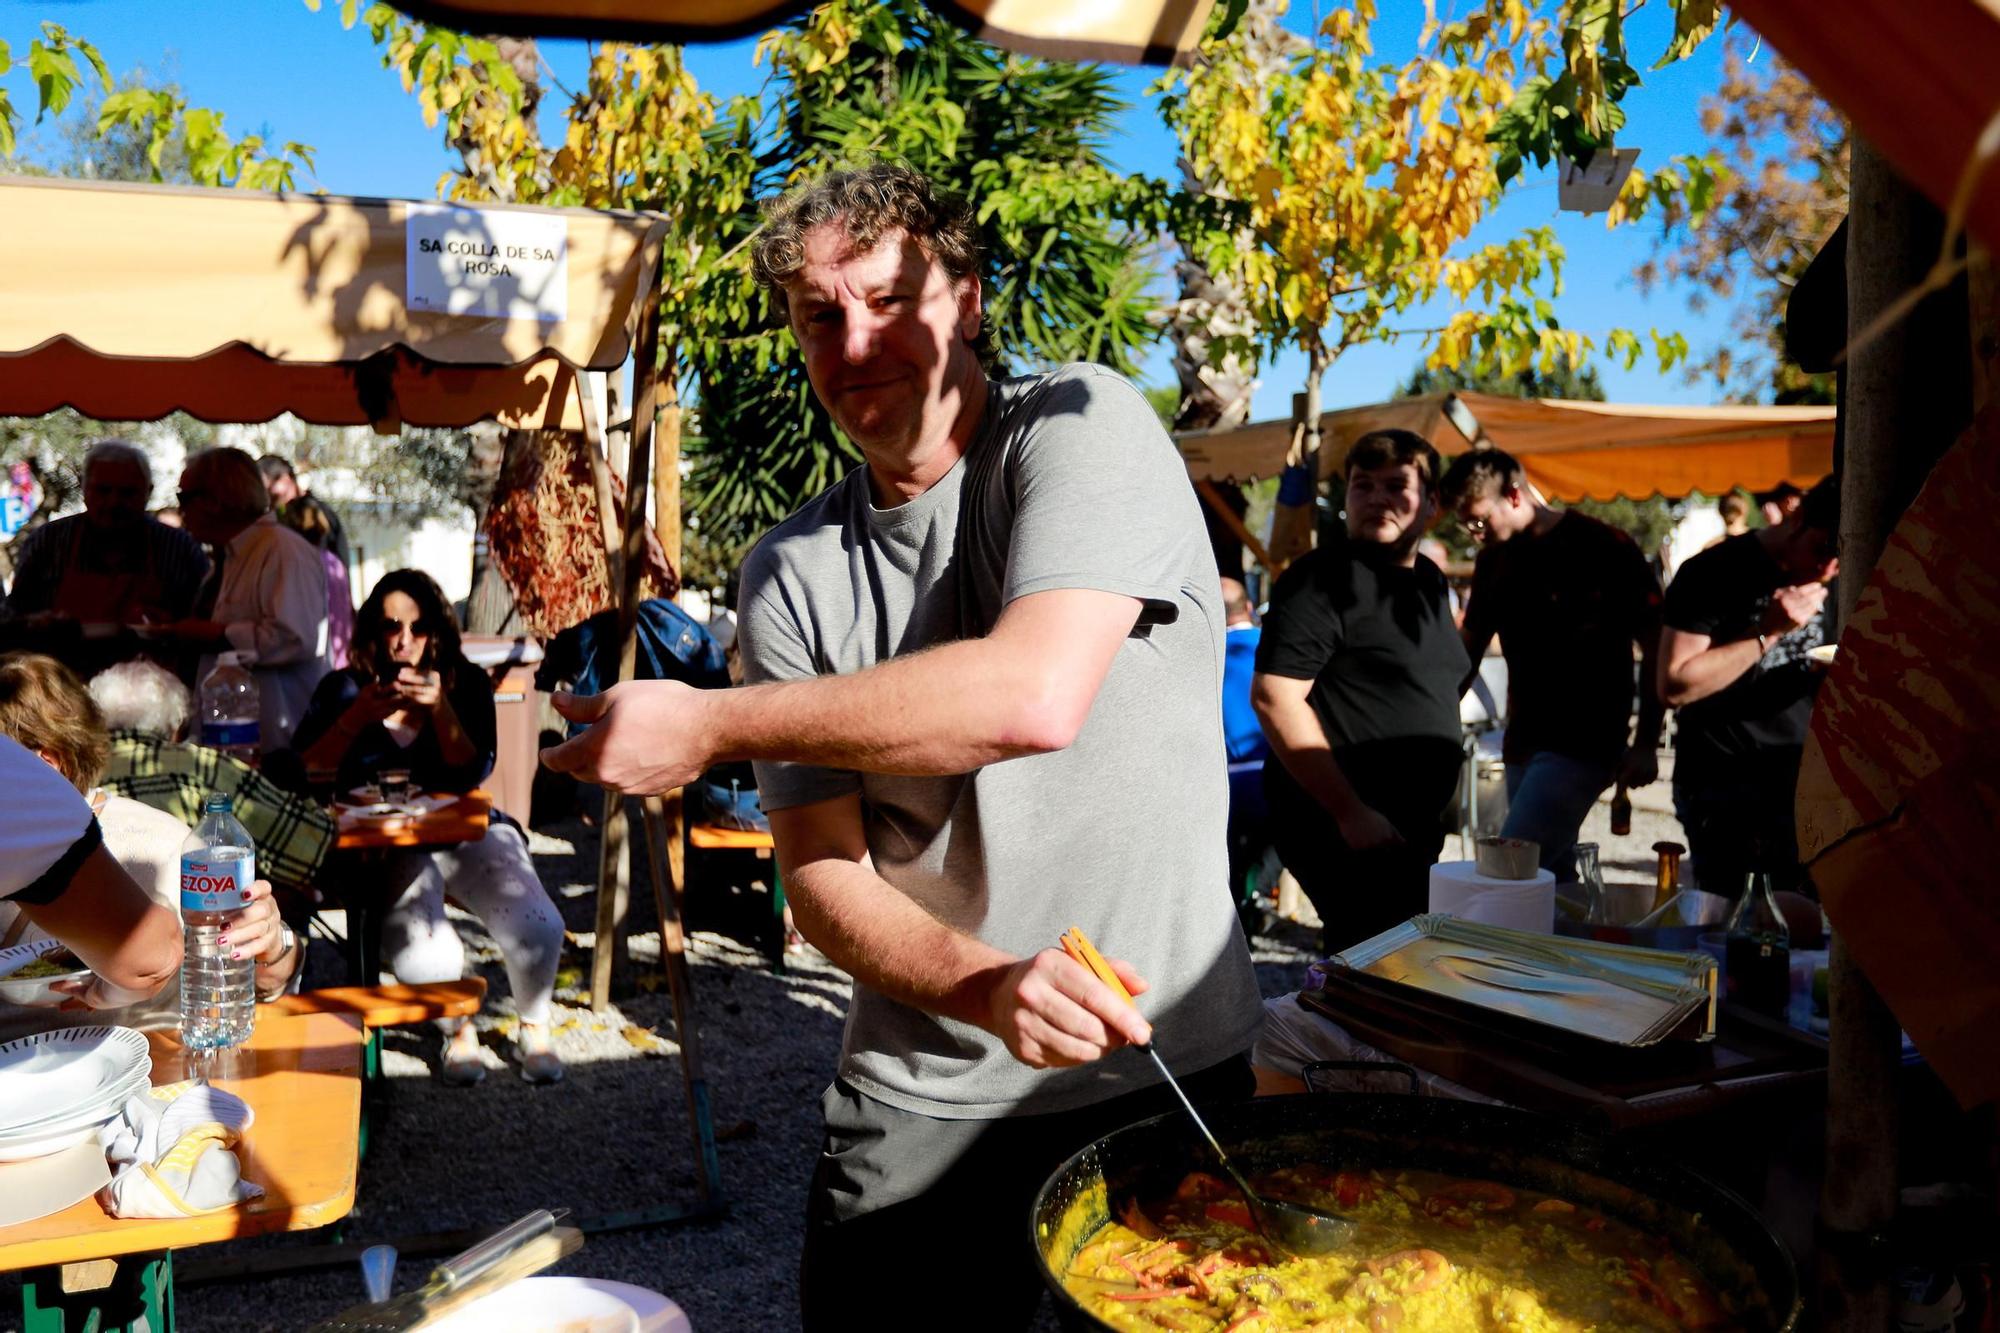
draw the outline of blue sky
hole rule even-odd
[[[315,14],[299,0],[208,0],[198,8],[150,0],[9,0],[0,6],[0,35],[21,53],[38,22],[52,19],[97,43],[114,71],[170,69],[192,102],[224,111],[228,129],[305,142],[316,147],[319,184],[335,193],[428,198],[454,159],[380,60],[364,29],[342,30],[334,0]],[[1554,172],[1532,169],[1472,240],[1494,241],[1533,225],[1552,225],[1568,253],[1565,294],[1555,304],[1563,323],[1599,338],[1612,327],[1680,329],[1698,352],[1728,334],[1727,306],[1692,315],[1680,290],[1640,293],[1630,274],[1653,248],[1654,231],[1642,225],[1607,231],[1603,219],[1557,212]],[[1672,21],[1668,5],[1641,7],[1627,25],[1635,65],[1644,69],[1644,86],[1628,96],[1621,144],[1642,147],[1641,169],[1704,146],[1696,119],[1698,100],[1719,81],[1720,41],[1712,41],[1692,59],[1660,71],[1645,70],[1663,47]],[[1129,109],[1108,152],[1121,169],[1171,177],[1175,150],[1146,92],[1157,73],[1134,70],[1117,77]],[[1387,397],[1422,356],[1415,342],[1356,349],[1333,368],[1324,385],[1329,408]],[[1713,396],[1708,385],[1688,385],[1678,370],[1662,375],[1644,360],[1632,371],[1597,362],[1612,398],[1637,402],[1701,402]],[[752,65],[752,40],[690,50],[690,66],[702,85],[724,96],[756,89],[765,73]],[[1291,394],[1303,388],[1303,360],[1283,353],[1265,368],[1253,413],[1259,419],[1289,415]],[[1381,54],[1394,59],[1410,51],[1423,14],[1419,0],[1383,0],[1376,41]],[[586,58],[582,42],[545,42],[544,53],[564,83],[577,84]],[[1312,25],[1312,4],[1295,4],[1288,25],[1305,32]],[[1151,382],[1169,383],[1172,372],[1162,352],[1146,369]],[[1410,327],[1436,325],[1442,314],[1412,311]],[[31,93],[17,76],[16,106]]]

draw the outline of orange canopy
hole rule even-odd
[[[1990,248],[2000,247],[2000,172],[1993,161],[1977,162],[1977,139],[2000,110],[2000,86],[1991,75],[2000,64],[2000,5],[1991,0],[1844,0],[1832,7],[1819,0],[1732,0],[1731,10],[1805,74],[1819,94],[1849,117],[1855,133],[1875,145],[1917,189],[1944,210],[1964,182],[1969,188],[1967,219],[1970,231]]]
[[[1734,488],[1766,489],[1784,480],[1804,488],[1832,471],[1833,407],[1687,407],[1510,398],[1467,392],[1426,396],[1325,413],[1321,419],[1320,475],[1338,474],[1353,441],[1369,431],[1394,427],[1415,431],[1448,456],[1465,451],[1478,438],[1517,457],[1542,493],[1561,500],[1725,492]],[[1297,431],[1292,422],[1278,421],[1176,437],[1194,479],[1241,482],[1276,475],[1293,456]]]
[[[460,426],[487,419],[524,428],[581,428],[576,371],[615,369],[631,355],[639,298],[652,282],[663,221],[646,215],[539,209],[475,209],[383,200],[0,178],[0,251],[14,258],[0,269],[0,415],[38,415],[65,405],[102,420],[147,420],[178,409],[209,421],[261,421],[288,412],[321,424]],[[531,230],[539,259],[533,290],[449,313],[424,292],[413,302],[410,283],[424,283],[410,254],[412,216],[436,218],[449,210],[455,245]]]
[[[974,35],[1003,47],[1049,58],[1163,65],[1187,58],[1198,44],[1214,0],[926,0],[930,6]],[[399,9],[465,31],[684,42],[725,40],[769,28],[811,7],[813,0],[402,0]]]

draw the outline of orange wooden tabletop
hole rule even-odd
[[[327,1225],[348,1214],[356,1189],[363,1038],[359,1018],[342,1014],[279,1015],[259,1010],[250,1042],[218,1056],[211,1081],[245,1099],[256,1114],[238,1150],[244,1177],[264,1187],[264,1196],[248,1204],[214,1214],[172,1219],[115,1219],[108,1216],[93,1196],[48,1217],[0,1229],[0,1271],[171,1249],[282,1230],[303,1230]],[[188,1077],[187,1058],[176,1030],[147,1032],[154,1062],[152,1082],[159,1086]],[[6,1189],[6,1166],[0,1164],[0,1189]]]
[[[771,832],[760,830],[745,830],[712,825],[692,825],[687,832],[690,844],[700,850],[769,850],[774,846]]]
[[[481,789],[455,797],[452,803],[425,814],[387,820],[358,820],[337,804],[337,850],[357,850],[416,847],[476,841],[484,837],[489,825],[492,803],[490,795]]]

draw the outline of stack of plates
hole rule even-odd
[[[146,1037],[134,1029],[119,1027],[89,1027],[39,1033],[0,1045],[0,1162],[24,1160],[53,1153],[87,1139],[118,1114],[128,1100],[150,1084],[152,1064]]]

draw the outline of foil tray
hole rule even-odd
[[[1710,1041],[1715,1036],[1719,987],[1715,960],[1706,954],[1673,952],[1546,935],[1469,922],[1443,914],[1423,914],[1334,956],[1327,964],[1365,978],[1569,1033],[1628,1047],[1646,1047],[1665,1040]]]

